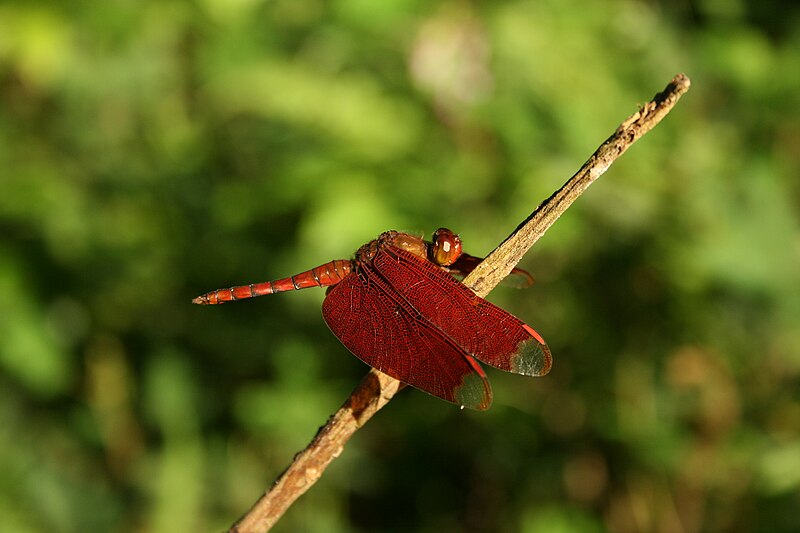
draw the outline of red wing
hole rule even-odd
[[[552,362],[550,351],[542,338],[531,328],[516,317],[476,295],[467,287],[436,265],[398,248],[388,247],[379,251],[373,259],[373,265],[413,308],[462,348],[479,360],[500,369],[521,374],[541,376],[549,372]]]
[[[331,289],[323,303],[323,316],[330,329],[350,351],[367,364],[397,379],[440,398],[467,407],[481,410],[488,409],[492,400],[491,389],[485,373],[476,360],[416,311],[385,282],[377,272],[365,264],[358,274],[352,274]]]

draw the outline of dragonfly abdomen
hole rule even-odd
[[[348,260],[334,260],[299,274],[277,280],[214,290],[193,299],[192,303],[204,305],[212,305],[281,292],[304,289],[309,287],[328,286],[337,284],[352,271],[352,263]]]

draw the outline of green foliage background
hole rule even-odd
[[[176,2],[0,2],[0,523],[6,532],[222,531],[247,508],[346,397],[366,369],[330,335],[319,314],[324,290],[310,290],[212,308],[189,305],[190,298],[215,287],[278,278],[341,257],[388,228],[429,232],[442,225],[458,230],[472,254],[485,254],[570,176],[614,127],[681,71],[692,77],[693,88],[663,124],[637,144],[561,218],[522,263],[538,281],[525,293],[499,287],[490,298],[532,324],[550,343],[556,361],[549,377],[535,380],[489,370],[496,401],[487,413],[466,412],[417,391],[405,390],[358,434],[319,483],[288,512],[277,531],[797,531],[800,526],[800,180],[800,11],[797,4],[740,0],[582,2],[578,1],[256,0]]]

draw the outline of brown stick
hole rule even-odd
[[[545,201],[497,248],[463,281],[483,298],[510,272],[522,257],[557,219],[586,189],[590,184],[607,170],[610,165],[636,141],[661,121],[690,86],[689,78],[679,73],[665,88],[633,115],[623,122],[566,184]],[[373,369],[362,380],[344,404],[319,431],[307,448],[297,454],[289,467],[275,483],[229,531],[237,533],[261,533],[269,530],[300,495],[309,489],[321,476],[328,464],[341,453],[346,442],[362,426],[403,387],[402,383]]]

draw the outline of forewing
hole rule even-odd
[[[464,253],[451,266],[447,267],[447,271],[461,281],[480,264],[485,259]],[[525,270],[518,268],[514,268],[508,276],[501,281],[502,285],[521,289],[530,287],[534,282],[532,275]]]
[[[549,349],[541,336],[526,324],[509,313],[474,294],[471,290],[435,264],[394,247],[386,247],[378,252],[373,260],[373,265],[413,308],[462,348],[480,361],[503,370],[520,374],[540,376],[548,373],[553,362]]]
[[[399,380],[447,401],[470,408],[482,410],[490,407],[492,396],[487,377],[477,361],[452,340],[409,306],[383,278],[368,265],[363,265],[357,273],[353,273],[331,289],[322,305],[323,317],[331,330],[349,350],[368,365]]]

